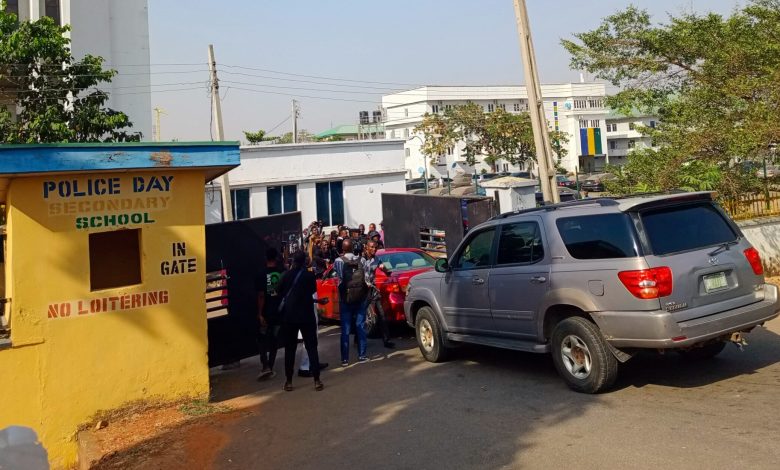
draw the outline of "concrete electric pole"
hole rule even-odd
[[[216,137],[217,141],[224,141],[223,127],[219,87],[213,45],[208,45],[208,55],[211,80],[212,109],[216,130]],[[222,196],[222,207],[223,221],[233,221],[231,194],[228,175],[225,173],[219,178]]]
[[[533,130],[541,187],[545,202],[560,203],[560,197],[555,182],[555,165],[546,122],[533,45],[525,0],[514,0],[514,5],[519,39],[524,70],[525,83],[528,95],[530,116]]]
[[[299,112],[298,105],[296,100],[292,100],[292,112],[293,128],[292,143],[298,143],[298,130],[297,121],[299,116]]]
[[[156,107],[152,110],[155,112],[155,130],[154,134],[156,143],[161,141],[161,115],[165,115],[167,114],[163,108]]]

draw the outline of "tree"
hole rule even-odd
[[[271,140],[278,144],[286,144],[293,143],[293,136],[292,132],[287,132],[281,136],[275,137],[268,137],[267,140]],[[298,131],[298,137],[297,142],[300,143],[312,142],[316,140],[313,134],[303,129]]]
[[[15,105],[16,116],[5,106],[0,106],[0,143],[139,141],[142,134],[128,132],[132,124],[126,114],[105,107],[109,94],[94,87],[102,83],[109,83],[116,72],[102,69],[103,58],[88,55],[76,62],[69,49],[68,26],[58,26],[48,16],[33,22],[20,22],[14,14],[5,13],[5,2],[1,2],[0,19],[0,96],[8,99],[8,104]]]
[[[633,152],[618,179],[629,186],[614,185],[619,192],[628,192],[640,186],[654,191],[681,187],[717,190],[726,197],[736,198],[743,192],[757,190],[757,177],[739,161],[759,161],[767,156],[771,144],[780,141],[780,28],[780,0],[755,0],[727,17],[716,14],[670,16],[668,24],[653,24],[647,11],[631,7],[605,18],[600,26],[592,31],[575,35],[577,41],[563,40],[563,45],[571,53],[571,68],[584,69],[622,89],[607,99],[608,105],[627,115],[637,112],[658,115],[661,123],[655,128],[642,128],[641,132],[651,137],[656,148]]]
[[[272,140],[273,138],[266,136],[266,132],[262,129],[255,132],[247,131],[243,131],[245,137],[250,144],[255,144],[260,143],[264,141]]]
[[[445,154],[447,150],[459,142],[464,142],[464,155],[468,164],[474,166],[479,155],[484,155],[484,161],[495,169],[496,162],[501,159],[514,164],[525,163],[536,156],[530,117],[527,113],[512,114],[500,108],[486,114],[482,107],[473,103],[463,105],[459,105],[445,110],[443,114],[425,114],[421,123],[414,130],[424,135],[421,152],[430,158]],[[559,159],[566,155],[564,145],[569,139],[562,133],[556,131],[550,134],[553,141],[558,143],[558,154]]]

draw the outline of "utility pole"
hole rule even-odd
[[[152,110],[155,112],[155,141],[160,143],[161,137],[161,118],[160,120],[161,115],[167,114],[163,108],[156,107]]]
[[[216,66],[213,45],[208,45],[208,55],[211,83],[212,109],[216,130],[216,136],[218,142],[224,140],[221,104]],[[227,222],[233,220],[233,216],[231,194],[229,180],[227,172],[219,178],[221,188],[223,221]]]
[[[554,182],[555,175],[554,171],[555,165],[544,112],[541,90],[538,77],[538,73],[525,0],[514,0],[514,5],[526,86],[528,97],[530,115],[533,131],[542,192],[545,202],[560,203],[560,197]]]
[[[298,127],[297,122],[299,115],[299,111],[297,101],[293,99],[292,102],[292,110],[293,128],[292,143],[298,143]]]

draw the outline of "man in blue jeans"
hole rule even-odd
[[[364,260],[353,253],[353,247],[351,239],[347,238],[342,243],[343,256],[337,258],[334,264],[334,269],[339,279],[340,314],[341,332],[341,352],[342,366],[347,366],[349,362],[349,337],[353,319],[354,317],[357,331],[358,345],[358,362],[368,361],[367,352],[367,336],[364,328],[366,316],[368,289],[368,285],[365,278]]]

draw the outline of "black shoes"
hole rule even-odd
[[[394,349],[396,344],[390,341],[384,341],[384,347],[388,349]]]

